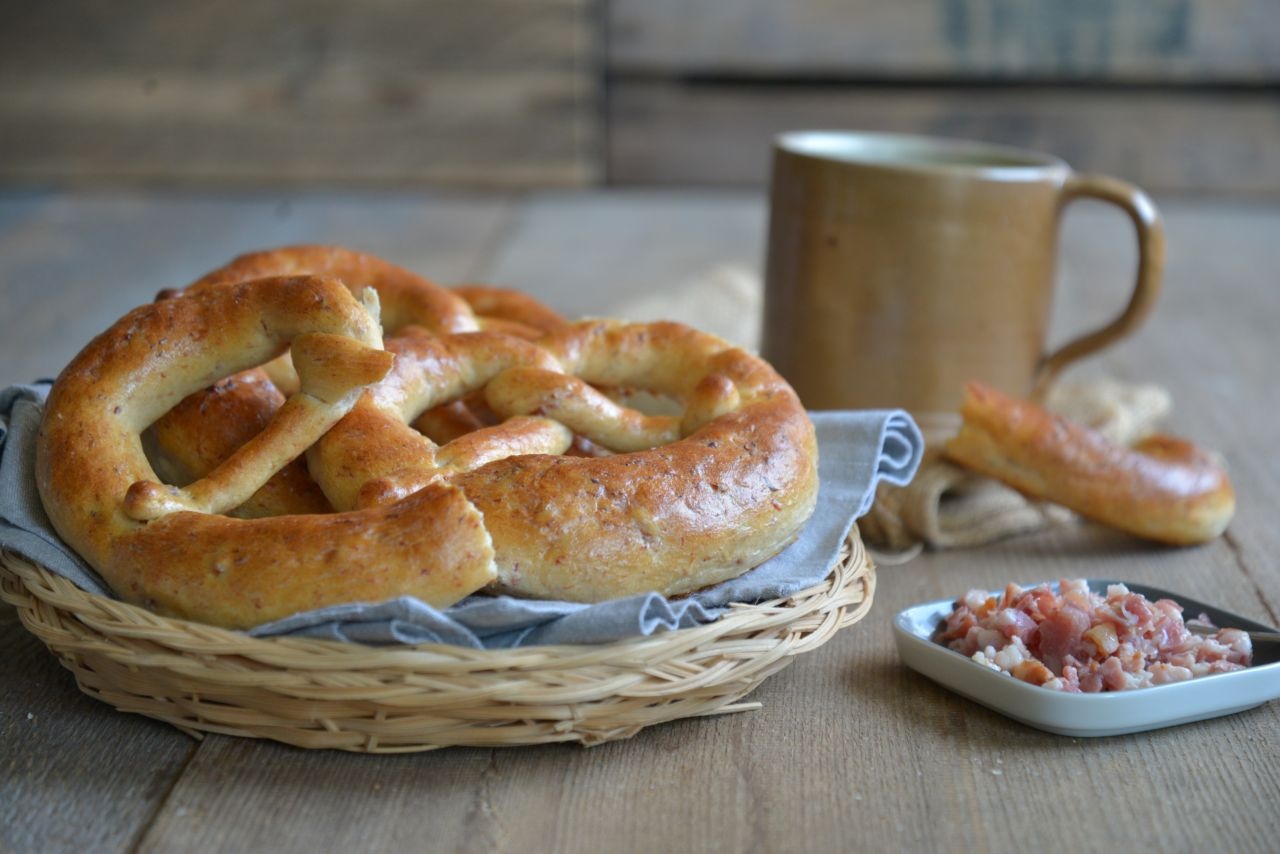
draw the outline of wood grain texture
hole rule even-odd
[[[673,294],[723,267],[755,271],[762,261],[765,217],[759,204],[745,205],[737,194],[684,194],[674,198],[669,194],[639,189],[588,196],[570,193],[540,193],[521,205],[504,239],[480,270],[481,278],[528,292],[573,318],[611,313],[622,300],[642,294]]]
[[[173,728],[159,722],[125,716],[80,694],[70,673],[61,668],[43,644],[23,628],[11,606],[0,603],[0,685],[4,686],[0,707],[0,850],[13,852],[90,850],[97,851],[127,850],[142,833],[196,748],[196,743]]]
[[[4,340],[0,371],[2,385],[53,377],[83,345],[131,308],[152,300],[159,289],[183,286],[242,253],[291,243],[332,242],[381,255],[444,284],[474,277],[477,261],[502,229],[507,209],[503,198],[440,194],[380,196],[376,205],[358,196],[319,193],[237,196],[56,195],[9,193],[0,195],[0,336]]]
[[[57,0],[12,10],[0,35],[0,180],[16,183],[154,182],[220,184],[459,184],[495,186],[576,185],[595,177],[597,124],[593,23],[583,0],[409,2],[381,0],[355,5],[334,0],[294,0],[266,5],[229,2],[135,2],[124,15],[115,5],[87,0]]]
[[[608,5],[609,69],[618,74],[681,75],[738,75],[990,79],[1054,79],[1187,82],[1266,82],[1280,77],[1280,23],[1269,0],[1157,0],[1138,4],[1110,1],[1064,4],[1048,0],[900,0],[891,4],[864,0],[794,0],[785,4],[761,0],[692,0],[615,0]]]
[[[763,184],[767,181],[771,141],[781,131],[807,128],[891,131],[984,140],[1053,152],[1079,169],[1115,174],[1155,192],[1215,191],[1246,194],[1280,194],[1280,96],[1273,92],[1187,94],[1028,88],[943,88],[895,89],[872,86],[819,86],[689,85],[657,81],[617,81],[611,89],[608,176],[614,184]]]

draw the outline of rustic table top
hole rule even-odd
[[[760,711],[662,724],[627,740],[588,749],[564,745],[381,756],[309,751],[217,735],[198,742],[160,722],[124,714],[87,698],[7,605],[0,605],[0,850],[307,850],[427,848],[433,850],[1020,850],[1043,839],[1081,850],[1147,849],[1159,838],[1169,850],[1275,850],[1280,777],[1280,702],[1220,719],[1124,737],[1075,739],[1038,732],[965,700],[901,666],[893,649],[890,618],[903,607],[981,587],[1078,575],[1118,578],[1175,590],[1272,625],[1280,621],[1280,444],[1276,440],[1280,313],[1280,205],[1160,199],[1170,241],[1166,289],[1156,313],[1139,334],[1079,370],[1165,385],[1174,397],[1171,428],[1223,453],[1240,496],[1237,517],[1225,537],[1199,548],[1159,548],[1086,524],[963,551],[927,553],[904,565],[883,567],[870,616],[766,682],[753,696]],[[54,374],[88,338],[129,308],[250,248],[305,241],[339,242],[373,251],[444,282],[482,280],[524,288],[570,314],[599,314],[629,295],[673,289],[725,264],[753,272],[760,267],[765,213],[757,194],[604,192],[524,195],[384,195],[0,194],[0,386]],[[1117,311],[1133,272],[1134,254],[1127,221],[1103,207],[1084,204],[1068,215],[1053,331],[1058,340]]]

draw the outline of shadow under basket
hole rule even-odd
[[[199,739],[204,732],[271,739],[300,747],[387,753],[420,751],[449,746],[509,746],[553,742],[578,742],[589,745],[630,737],[646,726],[677,719],[758,709],[760,703],[739,701],[798,655],[815,649],[870,611],[876,575],[855,527],[825,580],[788,598],[755,604],[733,604],[720,620],[701,626],[600,645],[534,646],[508,650],[481,650],[442,644],[373,646],[300,638],[260,638],[184,620],[163,617],[136,606],[83,591],[64,578],[8,552],[0,553],[0,597],[16,607],[24,625],[55,653],[86,694],[120,709],[165,721]]]

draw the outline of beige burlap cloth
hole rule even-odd
[[[972,473],[939,458],[940,445],[958,428],[959,414],[917,418],[927,441],[926,459],[912,483],[904,488],[881,485],[871,513],[859,521],[861,535],[882,562],[904,562],[925,547],[941,549],[971,547],[1073,521],[1075,516],[1065,508],[1028,499],[996,481]],[[677,319],[712,332],[749,349],[758,349],[763,300],[760,278],[754,270],[738,265],[722,264],[615,306],[611,314],[633,320]],[[1074,421],[1092,427],[1119,444],[1131,445],[1153,432],[1171,410],[1171,396],[1162,387],[1099,379],[1062,381],[1047,394],[1046,407]]]

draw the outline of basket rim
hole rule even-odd
[[[81,590],[70,581],[18,555],[0,550],[0,598],[15,606],[22,624],[73,674],[82,692],[119,710],[163,721],[198,739],[205,733],[268,739],[298,747],[372,753],[403,753],[465,745],[489,748],[575,741],[588,746],[631,736],[652,725],[683,718],[750,711],[762,704],[743,699],[765,680],[867,615],[874,601],[877,571],[855,528],[821,581],[790,596],[753,604],[737,603],[713,623],[599,644],[530,646],[511,649],[481,649],[437,643],[376,646],[322,639],[282,637],[254,638],[244,633],[158,615],[134,605]]]
[[[360,658],[377,658],[364,666],[382,666],[414,660],[448,658],[480,662],[501,657],[503,667],[533,666],[570,667],[575,656],[597,659],[602,650],[643,652],[647,647],[672,645],[677,640],[691,648],[746,629],[764,630],[793,621],[798,604],[819,598],[818,607],[807,610],[829,609],[844,603],[841,594],[853,579],[838,580],[843,566],[856,578],[873,569],[855,523],[821,581],[786,596],[755,603],[731,602],[719,617],[705,624],[592,644],[548,644],[496,649],[478,648],[439,642],[375,645],[319,638],[281,636],[255,637],[245,632],[162,615],[118,599],[89,592],[37,562],[8,549],[0,549],[0,577],[10,573],[26,594],[56,609],[73,612],[78,621],[107,637],[131,637],[142,641],[165,635],[185,634],[197,649],[212,655],[235,654],[265,663],[286,664],[272,661],[280,653],[288,654],[290,668],[306,667],[299,654],[315,655],[317,669],[331,669],[339,657],[347,667],[361,668]],[[26,603],[7,589],[0,586],[0,599],[16,606],[26,622]]]

